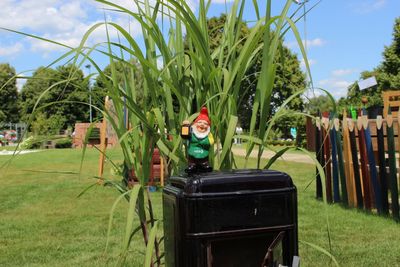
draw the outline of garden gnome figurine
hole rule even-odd
[[[209,163],[208,157],[210,148],[212,148],[214,141],[213,137],[210,131],[211,122],[208,115],[208,111],[206,107],[202,107],[199,115],[191,125],[189,121],[185,120],[182,125],[181,137],[188,140],[188,167],[186,170],[187,173],[202,172],[209,172],[213,170]]]

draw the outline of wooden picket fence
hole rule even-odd
[[[323,117],[315,119],[315,139],[316,155],[319,162],[324,168],[325,176],[325,188],[323,188],[320,174],[317,172],[316,188],[317,198],[321,198],[325,193],[328,203],[341,203],[346,206],[361,209],[381,215],[393,217],[396,221],[400,221],[399,211],[398,180],[398,172],[400,175],[400,137],[399,133],[400,125],[400,113],[394,118],[390,113],[383,119],[381,115],[374,119],[368,119],[367,115],[359,115],[357,119],[348,118],[345,112],[343,119]],[[358,114],[366,114],[364,110]]]

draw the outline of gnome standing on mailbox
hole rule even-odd
[[[187,154],[188,152],[188,167],[185,171],[188,173],[201,172],[208,172],[212,171],[212,167],[210,166],[208,158],[209,156],[209,151],[212,146],[214,142],[213,136],[210,131],[211,122],[208,115],[208,111],[206,107],[202,107],[199,115],[194,121],[191,125],[187,120],[183,121],[181,133],[181,137],[188,140]]]

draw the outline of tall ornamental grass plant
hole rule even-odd
[[[132,236],[141,231],[147,246],[145,266],[161,265],[160,241],[157,237],[158,220],[154,218],[150,198],[145,187],[149,181],[152,155],[155,148],[159,149],[167,161],[170,173],[178,173],[186,163],[183,142],[179,134],[181,122],[186,119],[194,119],[202,106],[208,106],[217,149],[211,153],[210,161],[216,170],[233,168],[235,163],[231,148],[238,119],[237,115],[239,103],[244,90],[241,85],[258,54],[262,54],[262,65],[255,94],[249,134],[240,138],[248,140],[246,159],[254,148],[258,149],[257,168],[269,168],[277,157],[273,157],[269,162],[262,162],[261,154],[267,145],[267,137],[276,118],[283,115],[280,108],[271,119],[271,107],[270,103],[276,72],[276,56],[280,51],[285,34],[291,31],[297,40],[309,74],[309,67],[304,47],[293,19],[301,8],[301,5],[289,14],[293,0],[286,0],[280,14],[272,15],[272,0],[266,0],[266,10],[260,10],[257,1],[234,0],[228,10],[221,43],[212,53],[210,49],[209,31],[207,21],[211,1],[200,0],[197,12],[194,12],[185,0],[131,0],[136,8],[132,9],[107,0],[95,0],[106,6],[109,11],[123,13],[139,24],[144,41],[144,46],[130,34],[129,30],[114,22],[105,22],[96,24],[85,33],[80,45],[74,48],[49,40],[26,34],[70,49],[59,61],[72,56],[73,62],[80,67],[90,63],[106,83],[107,94],[112,100],[115,108],[113,111],[98,107],[116,132],[124,155],[122,172],[125,183],[104,179],[104,184],[116,187],[122,193],[113,206],[114,210],[121,199],[129,200],[126,228],[120,263],[123,264],[126,254],[132,247]],[[256,19],[246,40],[240,40],[240,28],[245,22],[243,18],[245,6],[251,4]],[[108,39],[105,46],[101,43],[88,47],[85,42],[98,27],[106,26]],[[99,52],[110,59],[111,76],[104,73],[92,56],[94,52]],[[142,88],[137,88],[134,74],[139,67],[142,71],[144,79]],[[117,77],[116,64],[124,64],[122,83]],[[118,41],[111,40],[109,33],[110,29],[117,30],[119,37]],[[140,226],[133,225],[133,217],[136,213],[140,220]],[[135,177],[139,183],[132,188],[128,186]],[[304,92],[300,91],[288,98],[284,105],[293,98]],[[236,48],[241,42],[242,46],[239,53]],[[278,152],[278,157],[288,149]],[[112,212],[109,225],[112,226]]]

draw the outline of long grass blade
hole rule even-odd
[[[114,202],[110,211],[109,221],[108,224],[107,233],[106,238],[107,236],[105,248],[104,252],[106,252],[108,248],[111,231],[112,227],[113,219],[116,207],[123,198],[130,193],[133,193],[130,191],[125,191],[127,192],[123,193],[117,197],[117,198]]]
[[[155,221],[153,226],[150,232],[148,243],[146,247],[145,262],[144,266],[146,267],[150,267],[151,266],[153,253],[155,247],[156,235],[157,234],[159,221]]]
[[[325,249],[320,246],[317,245],[306,241],[300,240],[299,242],[309,246],[324,254],[330,258],[335,264],[335,265],[339,267],[340,266],[335,257]]]
[[[230,118],[226,134],[225,141],[223,145],[221,154],[220,161],[218,167],[219,170],[221,167],[225,167],[227,166],[225,162],[228,152],[229,151],[231,151],[232,141],[233,137],[235,133],[236,127],[238,121],[238,117],[234,116],[230,116]]]
[[[135,210],[139,193],[143,190],[142,186],[140,185],[135,185],[130,192],[129,197],[130,195],[129,204],[127,215],[126,226],[123,244],[123,252],[125,252],[128,250],[130,243],[131,235],[132,229],[133,231],[133,226],[135,214]]]
[[[282,149],[277,152],[273,157],[269,159],[267,163],[263,168],[264,169],[269,169],[275,162],[275,161],[281,157],[282,157],[283,154],[290,150],[294,149],[294,147],[286,147]]]

